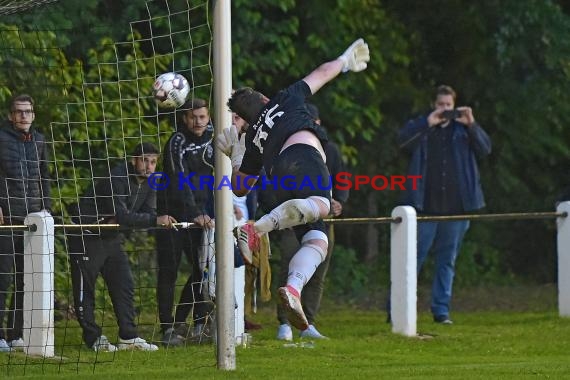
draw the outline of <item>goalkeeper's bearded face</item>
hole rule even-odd
[[[263,94],[248,87],[244,87],[237,90],[233,93],[227,104],[231,111],[234,112],[251,125],[255,123],[257,117],[268,100]]]

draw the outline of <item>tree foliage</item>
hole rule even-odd
[[[570,81],[568,69],[570,54],[568,40],[560,37],[570,31],[570,19],[552,2],[527,0],[523,1],[492,1],[485,4],[441,1],[417,4],[415,12],[409,12],[412,1],[399,2],[393,9],[394,14],[405,24],[418,26],[413,28],[415,45],[413,80],[417,87],[429,90],[439,83],[449,83],[458,89],[460,103],[472,106],[478,121],[489,133],[493,141],[493,153],[482,165],[482,179],[490,212],[536,211],[552,210],[557,195],[567,184],[568,136],[569,108],[568,90]],[[477,241],[480,256],[486,251],[498,250],[503,256],[505,269],[544,280],[554,278],[555,256],[552,222],[521,222],[474,225],[474,231],[467,236]],[[491,230],[496,238],[491,240],[485,230]]]

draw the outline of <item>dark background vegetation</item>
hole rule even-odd
[[[458,91],[458,105],[472,106],[477,120],[493,139],[493,154],[480,164],[487,204],[486,213],[552,211],[559,193],[570,184],[568,173],[570,126],[570,8],[569,1],[521,0],[491,0],[483,2],[460,0],[312,0],[233,0],[232,7],[233,86],[251,85],[269,95],[306,74],[322,61],[338,56],[355,38],[364,37],[370,46],[371,62],[364,73],[347,74],[322,89],[312,100],[320,107],[322,120],[340,144],[351,172],[358,174],[404,174],[408,158],[398,151],[395,134],[408,118],[429,110],[435,86],[448,83]],[[139,40],[135,50],[149,58],[163,47],[143,41],[151,33],[147,22],[132,22],[149,16],[143,0],[62,0],[57,3],[0,19],[3,32],[0,61],[0,101],[6,101],[13,92],[31,92],[38,100],[38,125],[44,125],[71,117],[55,105],[98,97],[97,92],[80,92],[82,82],[102,77],[94,65],[104,58],[115,41]],[[552,283],[556,281],[555,220],[473,222],[458,263],[457,285]],[[331,290],[343,293],[359,293],[388,284],[389,231],[386,225],[338,226],[337,246],[329,279]],[[399,192],[362,190],[353,192],[343,214],[348,217],[387,216],[398,202]],[[156,66],[140,88],[149,88],[156,71],[188,68],[184,57],[171,57]],[[58,194],[61,206],[78,191],[82,184],[61,182]],[[58,49],[18,49],[24,40],[36,41],[39,33],[46,46]],[[97,135],[98,124],[88,124],[75,138]],[[69,170],[61,156],[57,170],[61,178],[78,174]],[[148,4],[149,8],[164,9],[181,1],[156,1]],[[65,142],[68,131],[58,130],[52,137]],[[118,50],[112,53],[126,59],[129,53]],[[152,114],[151,106],[143,106],[140,112]],[[126,147],[113,148],[120,157]],[[16,28],[18,33],[5,32]]]

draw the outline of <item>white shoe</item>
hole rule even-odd
[[[109,342],[108,338],[106,336],[102,335],[95,341],[91,348],[96,352],[113,352],[117,351],[117,347]]]
[[[0,352],[11,352],[12,350],[12,349],[4,339],[0,339]]]
[[[282,324],[278,327],[277,338],[279,340],[292,341],[293,339],[293,333],[291,327],[287,324]]]
[[[18,338],[11,341],[7,344],[14,350],[23,351],[26,346],[22,338]]]
[[[329,339],[329,338],[323,335],[318,331],[314,325],[310,324],[308,328],[307,329],[300,332],[300,338],[319,339]]]
[[[152,351],[157,351],[159,347],[153,344],[147,343],[143,338],[138,337],[131,339],[123,339],[119,338],[119,341],[117,345],[118,350],[131,350]]]

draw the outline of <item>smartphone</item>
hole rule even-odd
[[[457,109],[452,109],[454,110],[447,110],[445,111],[440,114],[442,118],[448,119],[448,120],[460,118],[462,116],[462,112],[461,111]]]

